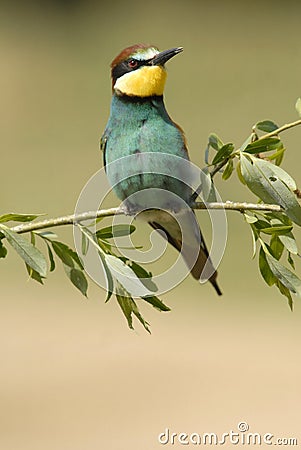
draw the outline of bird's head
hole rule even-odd
[[[137,44],[123,50],[113,61],[111,64],[112,85],[113,91],[120,95],[136,96],[140,97],[159,96],[163,95],[166,77],[165,63],[171,58],[182,51],[182,47],[174,48],[160,52],[156,47],[141,44]]]

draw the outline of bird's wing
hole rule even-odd
[[[210,274],[208,278],[218,294],[221,295],[221,291],[216,281],[217,273],[211,261],[208,250],[201,232],[197,223],[194,211],[187,209],[180,220],[182,228],[185,227],[185,243],[183,246],[181,229],[175,217],[169,215],[169,219],[163,221],[154,219],[147,222],[155,229],[163,231],[168,239],[168,242],[180,252],[193,277],[198,280],[202,279],[202,280],[206,279],[206,273]]]

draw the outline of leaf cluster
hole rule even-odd
[[[295,180],[280,167],[286,150],[277,130],[282,130],[272,120],[263,120],[254,126],[250,135],[238,149],[231,143],[224,143],[215,133],[209,136],[208,144],[205,154],[205,160],[208,168],[213,168],[211,172],[212,176],[220,172],[223,180],[228,180],[235,171],[239,180],[256,196],[259,203],[275,204],[281,206],[282,212],[274,213],[270,212],[266,213],[253,211],[248,212],[242,211],[246,222],[250,226],[253,239],[253,259],[259,246],[258,261],[260,273],[268,286],[276,286],[283,295],[287,297],[288,303],[292,310],[293,306],[292,293],[301,297],[301,281],[295,271],[294,257],[300,257],[293,231],[295,225],[301,226],[301,207],[297,198],[298,189]],[[210,149],[216,152],[209,162]],[[295,106],[300,114],[300,98]],[[260,136],[260,132],[268,133]],[[286,264],[282,263],[286,257]]]

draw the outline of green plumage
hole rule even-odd
[[[178,179],[181,174],[181,166],[176,157],[174,163],[170,168],[170,159],[165,162],[164,153],[171,154],[183,158],[188,159],[183,136],[180,130],[173,122],[166,111],[162,97],[136,98],[121,96],[114,94],[112,98],[111,111],[108,123],[102,139],[104,150],[104,160],[109,180],[119,198],[123,200],[132,194],[142,189],[157,188],[172,192],[188,202],[192,191]],[[142,153],[153,152],[163,154],[155,160],[155,164],[150,167],[143,166]],[[128,155],[133,155],[129,163],[114,165],[110,167],[110,163]],[[162,168],[169,164],[167,169],[173,177],[158,174]],[[130,176],[135,172],[140,175]]]

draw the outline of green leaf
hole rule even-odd
[[[86,278],[82,270],[79,269],[74,267],[70,267],[69,265],[63,264],[66,273],[68,277],[74,286],[78,289],[79,289],[82,294],[86,297],[87,297],[87,293],[88,283]]]
[[[157,286],[152,280],[152,274],[144,269],[144,268],[137,263],[131,260],[130,265],[131,268],[140,280],[149,291],[155,292],[158,290]],[[125,262],[125,261],[122,257],[121,259]]]
[[[0,258],[5,258],[7,254],[7,250],[5,246],[3,244],[1,239],[0,241]]]
[[[269,159],[273,159],[276,161],[274,161],[276,166],[280,166],[282,162],[284,157],[285,147],[283,147],[281,148],[271,155],[270,154]]]
[[[265,228],[261,228],[260,231],[266,234],[271,235],[277,234],[278,235],[282,235],[287,233],[292,230],[293,227],[291,226],[282,225],[278,226],[273,226]]]
[[[276,166],[280,165],[282,161],[284,156],[285,148],[281,142],[281,144],[275,152],[271,154],[266,156],[266,158],[270,161],[276,160],[275,161]]]
[[[209,136],[209,145],[217,151],[224,145],[222,141],[215,133],[211,133]]]
[[[150,333],[150,330],[148,326],[149,325],[144,319],[141,315],[137,306],[134,300],[122,286],[118,285],[116,295],[117,300],[127,320],[130,329],[135,329],[133,328],[132,319],[132,314],[134,314],[147,331]]]
[[[244,151],[247,146],[253,141],[254,137],[255,136],[256,136],[254,132],[253,131],[249,137],[248,135],[248,137],[241,146],[240,149],[240,151]]]
[[[258,218],[256,216],[249,213],[244,212],[244,217],[247,223],[250,223],[248,224],[254,223],[258,221]]]
[[[276,259],[279,260],[282,255],[284,249],[284,245],[283,244],[277,235],[273,235],[270,242],[270,248],[271,252]]]
[[[128,325],[130,329],[135,329],[133,328],[132,319],[132,314],[133,310],[132,308],[133,298],[122,295],[120,292],[117,292],[116,295],[117,300],[120,307],[128,323]]]
[[[278,129],[279,127],[273,121],[267,120],[263,120],[265,121],[261,121],[256,124],[256,128],[261,131],[263,131],[269,133],[274,131]]]
[[[239,160],[236,166],[236,170],[238,178],[242,184],[246,185],[246,182],[242,174],[241,169],[241,163]]]
[[[54,232],[48,231],[41,231],[37,230],[36,232],[35,230],[35,234],[39,235],[41,238],[50,240],[52,239],[56,239],[59,237]]]
[[[296,110],[300,118],[301,116],[301,98],[298,98],[295,105]]]
[[[0,223],[2,223],[10,221],[24,222],[28,222],[32,221],[38,217],[41,216],[46,215],[44,214],[23,214],[13,213],[9,213],[0,216]]]
[[[41,277],[41,276],[38,272],[34,270],[29,266],[25,263],[26,268],[28,273],[30,277],[31,278],[43,285],[43,278],[45,277]]]
[[[276,278],[278,278],[281,283],[286,287],[293,293],[300,297],[301,295],[301,280],[290,270],[284,266],[272,256],[266,252],[266,258],[270,268]]]
[[[46,242],[48,253],[50,264],[50,272],[54,271],[55,269],[55,263],[52,251],[51,250],[50,245]]]
[[[86,234],[82,233],[81,235],[82,239],[81,244],[81,250],[83,255],[85,256],[87,254],[89,247],[89,240]]]
[[[165,312],[170,311],[170,308],[163,303],[158,297],[154,296],[149,296],[147,297],[143,297],[141,298],[152,305],[152,306],[160,311],[164,311]]]
[[[266,152],[277,149],[278,148],[280,144],[280,140],[277,138],[272,138],[259,139],[251,143],[245,148],[244,152],[250,154],[256,154]]]
[[[96,232],[96,235],[98,239],[107,239],[115,237],[119,237],[126,236],[132,234],[135,230],[136,229],[134,225],[124,224],[116,224],[118,225],[114,225],[106,227],[101,229]]]
[[[293,192],[289,188],[287,184],[290,177],[285,171],[269,162],[241,152],[241,165],[242,175],[251,191],[257,195],[260,199],[266,203],[275,203],[283,207],[286,213],[290,218],[294,222],[301,226],[301,208]]]
[[[54,251],[64,264],[72,268],[78,266],[77,268],[83,269],[83,266],[76,252],[63,243],[58,241],[51,241],[51,244]]]
[[[263,278],[268,285],[271,286],[276,283],[276,278],[271,269],[268,263],[266,258],[266,254],[261,246],[259,254],[259,266],[260,272]]]
[[[255,227],[251,224],[251,228],[252,234],[251,233],[252,241],[252,259],[256,258],[255,257],[257,248],[256,245],[258,238],[258,233]]]
[[[107,296],[105,302],[108,302],[111,297],[114,290],[114,281],[111,272],[108,267],[105,259],[105,255],[100,251],[99,250],[99,255],[102,261],[106,277],[107,281]]]
[[[289,233],[282,235],[278,236],[280,240],[288,251],[293,254],[298,254],[298,249],[296,241],[292,232],[289,232]]]
[[[289,264],[290,264],[293,269],[295,269],[295,265],[294,260],[293,260],[290,252],[288,252],[288,255],[287,260]]]
[[[112,255],[106,254],[105,259],[107,265],[113,277],[117,279],[130,295],[134,297],[143,297],[152,294],[145,286],[137,276],[130,266],[126,265],[121,259],[117,257]]]
[[[43,277],[45,277],[47,272],[47,265],[46,260],[42,253],[27,240],[20,235],[14,232],[7,227],[0,224],[0,228],[9,243],[19,255],[31,268],[37,272]]]
[[[229,179],[232,174],[234,169],[233,161],[232,157],[231,159],[229,159],[228,163],[227,163],[222,175],[222,179],[225,180]]]
[[[281,294],[287,297],[289,306],[292,312],[293,310],[293,300],[289,289],[280,282],[280,280],[277,280],[276,282],[276,286],[277,286]]]
[[[234,150],[234,146],[232,143],[228,143],[224,145],[219,149],[212,162],[212,165],[215,165],[219,163],[229,157]]]
[[[254,221],[254,225],[260,232],[262,229],[266,229],[270,227],[270,223],[265,220],[259,219],[255,222]]]
[[[270,163],[266,161],[272,168],[272,169],[282,181],[284,183],[285,183],[288,188],[292,191],[296,190],[297,187],[296,184],[295,180],[285,171],[280,167],[276,165]]]

